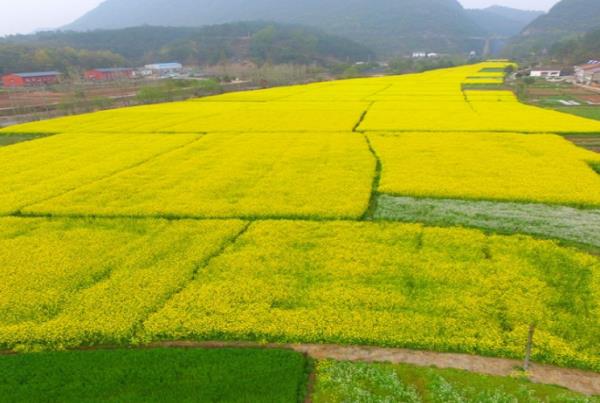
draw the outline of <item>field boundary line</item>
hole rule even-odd
[[[27,216],[27,214],[22,211],[25,209],[33,206],[56,198],[61,197],[85,187],[102,181],[111,178],[120,174],[139,167],[153,160],[168,154],[185,148],[203,139],[206,135],[201,134],[198,138],[179,146],[153,155],[141,161],[136,162],[136,163],[110,173],[102,177],[68,189],[60,193],[20,207],[10,215],[17,216]],[[54,215],[47,215],[51,217]]]
[[[363,221],[370,219],[374,214],[377,208],[378,198],[378,192],[381,180],[383,169],[383,165],[381,159],[374,148],[367,134],[365,132],[364,137],[369,150],[376,162],[375,171],[372,183],[371,193],[369,202],[368,206],[360,220]]]
[[[144,340],[144,324],[148,318],[165,307],[169,302],[182,292],[194,281],[198,278],[199,272],[205,268],[215,259],[221,256],[241,238],[250,228],[253,222],[249,221],[244,223],[239,231],[230,237],[224,239],[219,248],[204,258],[194,264],[194,268],[191,274],[187,280],[174,290],[162,300],[157,302],[156,306],[141,318],[137,322],[133,324],[131,333],[132,338]]]
[[[375,101],[371,101],[367,106],[365,110],[361,113],[359,119],[353,127],[352,132],[358,133],[362,133],[359,129],[360,125],[362,124],[368,113],[375,103]]]
[[[112,219],[145,220],[161,220],[172,221],[193,220],[216,221],[237,220],[254,222],[261,221],[302,221],[325,222],[332,222],[345,221],[360,222],[360,216],[354,217],[335,217],[300,216],[288,216],[284,215],[278,216],[215,216],[189,215],[167,214],[169,213],[161,214],[133,215],[121,214],[74,214],[62,213],[58,214],[52,213],[20,212],[13,213],[0,214],[0,217],[29,218],[68,219],[103,219],[108,220]]]
[[[317,371],[316,366],[311,356],[305,353],[304,354],[305,358],[307,362],[306,365],[309,370],[304,391],[305,395],[304,399],[304,403],[313,403],[313,398],[315,391],[315,387],[317,379]]]
[[[452,134],[463,133],[474,133],[478,134],[483,133],[504,133],[528,135],[546,135],[550,134],[562,137],[569,136],[579,136],[600,137],[600,132],[578,132],[556,131],[548,132],[550,131],[534,131],[512,130],[480,130],[466,129],[444,130],[405,129],[399,128],[390,128],[388,129],[373,129],[357,130],[361,133],[369,133],[394,135],[398,134],[413,133],[430,133],[434,134],[441,133],[448,133]]]

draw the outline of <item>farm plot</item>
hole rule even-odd
[[[407,133],[395,135],[369,135],[371,142],[383,165],[379,192],[403,196],[500,200],[593,206],[600,206],[600,176],[590,167],[589,163],[600,162],[600,155],[576,147],[559,136],[481,133],[441,133],[435,134]]]
[[[394,224],[289,222],[257,222],[224,254],[212,260],[199,277],[144,323],[144,333],[155,339],[241,339],[298,342],[317,342],[395,346],[513,357],[521,357],[530,322],[538,323],[534,359],[557,364],[600,369],[600,360],[596,353],[599,324],[600,263],[597,258],[560,247],[550,241],[536,241],[524,236],[487,236],[476,230],[423,228],[419,225]]]
[[[468,103],[463,103],[463,110],[458,114],[451,110],[454,104],[445,102],[441,99],[437,100],[433,96],[430,100],[434,112],[428,111],[423,112],[411,106],[418,101],[403,101],[401,105],[396,104],[388,105],[386,101],[377,102],[370,108],[369,112],[358,129],[365,132],[372,131],[400,131],[404,132],[417,131],[440,132],[473,131],[536,133],[600,133],[600,122],[595,121],[553,111],[528,106],[514,102],[487,102],[474,100]]]
[[[239,349],[207,350],[122,350],[50,353],[43,353],[3,357],[0,361],[0,400],[14,402],[150,402],[251,402],[255,403],[292,402],[302,401],[306,379],[305,371],[306,360],[301,354],[282,350],[243,350]]]
[[[417,403],[426,402],[516,402],[539,403],[598,403],[600,399],[575,393],[556,386],[540,385],[516,378],[487,376],[449,369],[424,368],[407,365],[395,365],[380,363],[357,363],[326,360],[317,363],[316,383],[313,401],[317,403],[334,402],[356,402],[360,401]]]
[[[2,218],[0,224],[0,347],[15,348],[21,345],[55,347],[84,344],[130,342],[137,324],[158,307],[174,292],[185,285],[209,257],[220,250],[244,228],[244,223],[236,221],[180,221],[176,222],[135,220],[65,220]]]
[[[72,116],[8,127],[0,131],[13,134],[26,133],[70,133],[74,132],[113,133],[191,133],[253,131],[279,131],[283,129],[290,132],[319,131],[352,131],[367,107],[369,102],[353,102],[327,103],[322,100],[318,102],[221,102],[211,101],[207,98],[204,102],[192,101],[113,110],[84,115]]]
[[[91,133],[140,133],[173,132],[172,126],[177,124],[181,127],[185,124],[187,128],[187,133],[196,132],[201,132],[201,122],[211,116],[231,116],[248,105],[244,103],[213,103],[177,102],[173,103],[135,107],[104,111],[89,114],[70,116],[13,126],[3,129],[0,133]]]
[[[563,206],[507,202],[478,201],[450,199],[436,199],[405,197],[397,197],[384,194],[378,196],[372,219],[377,220],[383,220],[426,223],[432,225],[455,226],[467,226],[511,234],[520,233],[531,234],[543,237],[564,240],[584,245],[600,248],[600,209],[579,209]]]
[[[195,125],[200,131],[213,133],[220,132],[319,132],[351,132],[358,123],[362,115],[368,106],[366,102],[317,103],[311,102],[298,103],[286,102],[262,103],[247,103],[245,108],[231,115],[214,115],[203,119]],[[169,129],[175,132],[190,132],[190,122],[182,125],[174,125]]]
[[[34,213],[67,215],[124,216],[231,217],[301,217],[326,218],[359,218],[368,207],[376,163],[363,136],[355,133],[284,133],[274,134],[254,133],[250,134],[212,134],[189,146],[155,159],[137,167],[25,209],[25,213]]]
[[[164,136],[147,134],[120,134],[71,134],[57,135],[6,147],[0,149],[0,190],[0,214],[13,213],[26,206],[61,194],[70,190],[110,175],[133,166],[158,155],[168,152],[197,140],[199,135]]]

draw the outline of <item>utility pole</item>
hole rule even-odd
[[[531,355],[532,348],[534,335],[536,327],[535,323],[531,323],[528,334],[528,338],[527,342],[525,358],[524,367],[524,371],[528,371],[530,365]]]

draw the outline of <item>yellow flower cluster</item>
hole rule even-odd
[[[382,175],[379,192],[399,195],[456,198],[524,201],[579,205],[600,205],[600,176],[589,166],[588,162],[600,163],[600,155],[577,147],[561,137],[554,135],[536,135],[485,133],[404,133],[392,135],[369,134],[369,138],[382,162]]]
[[[368,208],[376,162],[363,135],[355,133],[333,133],[225,134],[211,134],[188,146],[156,158],[142,165],[25,209],[29,213],[145,216],[226,217],[282,217],[359,218]]]
[[[213,260],[190,285],[143,325],[148,336],[163,339],[242,339],[293,342],[318,342],[384,345],[518,357],[522,356],[529,324],[538,323],[534,354],[536,360],[565,365],[577,365],[600,369],[597,347],[600,313],[597,306],[600,295],[600,261],[594,257],[559,247],[552,242],[535,240],[522,236],[487,236],[476,230],[427,228],[416,225],[396,224],[288,222],[259,222],[252,225],[236,246]]]
[[[22,344],[54,346],[94,343],[130,342],[139,322],[187,283],[210,255],[214,254],[243,229],[245,224],[235,221],[187,221],[169,222],[158,220],[58,220],[2,218],[0,222],[0,265],[2,269],[0,285],[0,346],[14,348]]]
[[[160,136],[149,134],[120,134],[64,134],[22,143],[8,147],[0,147],[0,214],[12,213],[26,206],[61,194],[65,192],[123,170],[156,156],[198,140],[199,135]]]

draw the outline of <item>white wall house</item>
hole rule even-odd
[[[183,68],[182,64],[178,63],[158,63],[152,64],[145,65],[143,70],[150,72],[155,75],[160,75],[160,76],[168,74],[178,73],[182,72]]]
[[[536,68],[531,70],[530,75],[532,77],[539,77],[543,78],[556,77],[560,77],[562,72],[563,71],[559,69],[545,68]]]

